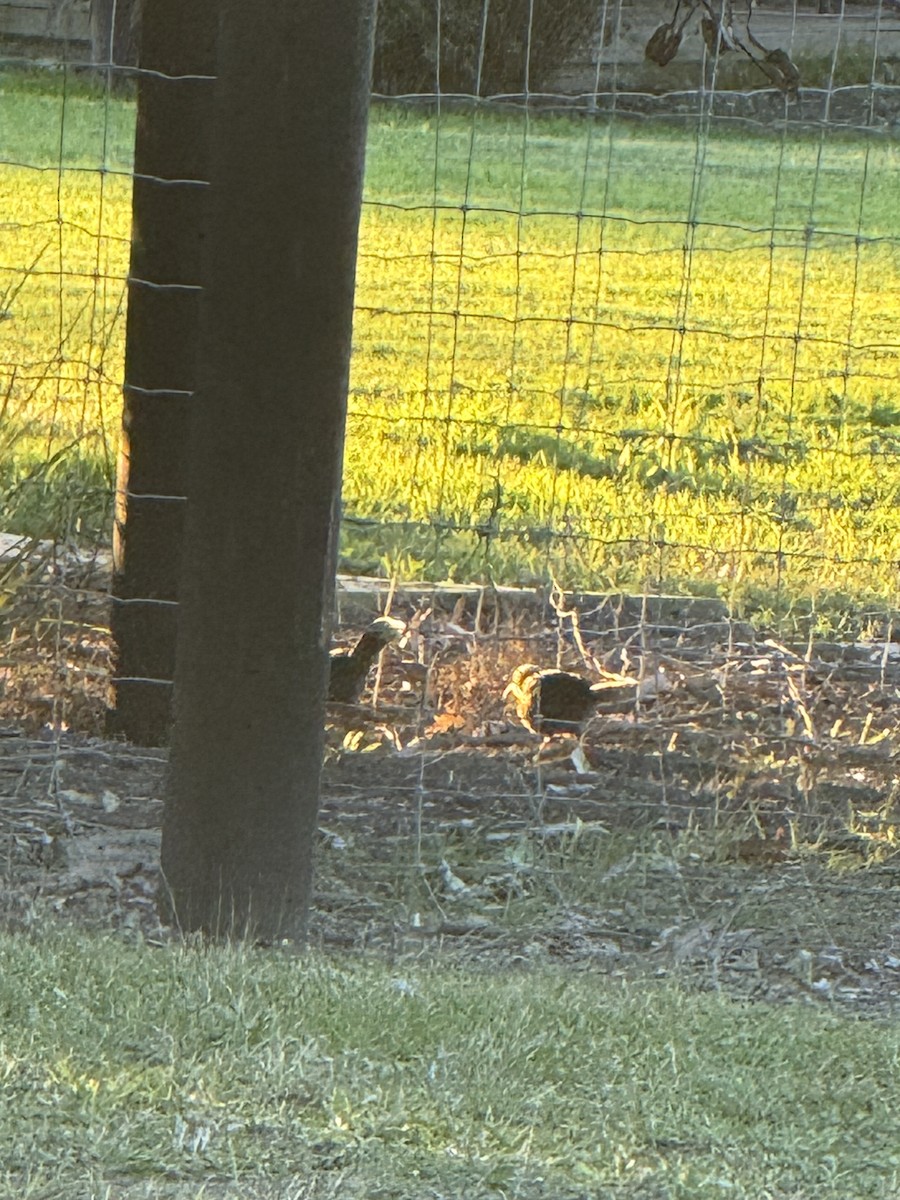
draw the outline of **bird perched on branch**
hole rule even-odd
[[[399,640],[406,628],[404,622],[385,616],[372,621],[351,650],[333,650],[330,655],[330,669],[327,694],[328,701],[350,704],[358,703],[366,682],[369,672],[380,652],[388,645]]]
[[[544,735],[561,732],[578,732],[602,702],[608,699],[623,709],[633,704],[637,694],[637,681],[622,685],[606,683],[591,684],[587,679],[573,673],[556,669],[543,669],[529,662],[516,668],[503,694],[504,698],[511,697],[520,722],[532,732]]]

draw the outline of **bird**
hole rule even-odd
[[[367,628],[350,651],[339,649],[332,650],[329,657],[329,672],[327,698],[329,702],[352,704],[358,703],[371,668],[379,654],[386,646],[400,639],[406,628],[403,622],[391,617],[383,616],[373,621]]]
[[[563,670],[542,668],[532,662],[516,667],[503,694],[503,698],[512,697],[520,722],[530,731],[544,735],[562,732],[579,732],[598,706],[605,700],[624,700],[626,704],[632,704],[637,694],[636,681],[623,687],[604,683],[592,684],[582,676]]]

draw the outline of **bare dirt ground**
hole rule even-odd
[[[573,969],[631,977],[671,976],[746,999],[838,1004],[862,1016],[900,1010],[900,874],[897,767],[900,666],[891,640],[785,646],[744,624],[685,622],[640,629],[600,611],[547,624],[474,618],[461,608],[443,615],[408,609],[414,628],[406,648],[388,653],[374,695],[359,707],[329,712],[312,939],[325,947],[396,955],[435,955],[493,970],[561,960]],[[3,849],[0,918],[11,929],[49,918],[165,943],[175,934],[159,927],[155,909],[165,754],[101,739],[109,651],[102,599],[61,589],[56,606],[43,588],[41,605],[13,613],[0,718],[0,831]],[[503,704],[502,687],[513,665],[528,660],[590,670],[638,671],[657,680],[655,701],[598,714],[580,739],[564,735],[543,743],[519,727]]]

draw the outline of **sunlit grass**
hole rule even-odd
[[[113,939],[43,928],[33,936],[0,936],[0,1096],[1,1195],[54,1198],[79,1194],[88,1173],[99,1195],[143,1185],[142,1196],[220,1194],[276,1194],[256,1187],[303,1190],[338,1173],[342,1196],[542,1196],[803,1197],[841,1198],[896,1195],[898,1168],[893,1104],[898,1062],[897,1028],[800,1005],[750,1007],[723,998],[555,969],[464,970],[444,965],[299,958],[238,948],[152,950]]]
[[[345,481],[345,561],[354,569],[529,582],[554,573],[570,586],[717,592],[733,601],[764,593],[817,602],[834,593],[889,604],[896,599],[900,426],[900,213],[895,202],[898,150],[892,142],[838,135],[734,134],[639,122],[464,114],[436,116],[385,108],[373,112],[361,239]],[[6,479],[22,479],[59,451],[68,463],[91,463],[95,514],[81,534],[101,535],[117,439],[130,221],[127,151],[131,106],[90,94],[39,94],[9,80],[0,94],[0,205],[0,292]],[[4,515],[4,525],[57,535],[72,505],[26,504],[21,487]]]

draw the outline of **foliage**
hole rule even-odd
[[[598,7],[594,0],[442,0],[441,5],[414,0],[379,0],[373,72],[375,91],[386,95],[448,93],[484,95],[542,90],[573,55],[585,56],[597,31]]]

